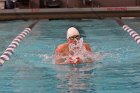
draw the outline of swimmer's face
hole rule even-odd
[[[79,35],[76,35],[69,37],[68,41],[71,43],[73,43],[74,42],[75,44],[75,40],[76,41],[80,39],[80,36]]]

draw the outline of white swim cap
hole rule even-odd
[[[78,30],[75,28],[74,27],[70,27],[67,31],[67,39],[72,36],[76,35],[80,35]]]

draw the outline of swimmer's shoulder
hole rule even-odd
[[[63,44],[58,45],[56,49],[56,52],[62,52],[66,47],[67,49],[68,45],[67,43],[63,43]]]
[[[84,43],[85,48],[89,51],[93,51],[92,50],[89,44],[88,43]]]

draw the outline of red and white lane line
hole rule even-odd
[[[6,60],[7,62],[10,58],[12,54],[13,54],[15,49],[23,39],[23,38],[27,37],[25,36],[27,35],[31,32],[31,28],[26,28],[14,39],[13,40],[4,52],[0,57],[0,65],[3,65]]]
[[[140,44],[140,35],[135,31],[127,25],[123,25],[122,28],[125,30],[123,31],[127,31],[132,38],[138,43],[136,44]]]

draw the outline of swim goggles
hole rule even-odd
[[[75,39],[79,40],[80,38],[80,36],[78,35],[73,36],[69,37],[70,40],[74,40]]]

